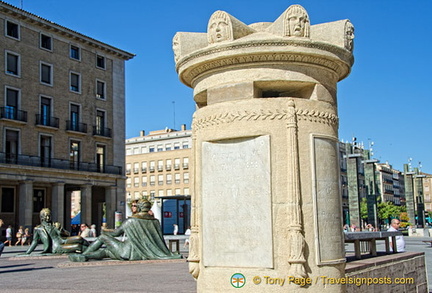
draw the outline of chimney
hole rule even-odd
[[[140,133],[140,137],[144,137],[145,135],[145,130],[141,130]]]
[[[181,127],[181,131],[185,131],[186,129],[186,124],[182,124]]]

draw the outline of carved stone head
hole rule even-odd
[[[345,25],[345,48],[351,51],[353,50],[354,46],[354,27],[350,21],[347,21]]]
[[[284,28],[285,30],[285,36],[306,37],[310,37],[310,24],[309,17],[306,11],[302,6],[298,5],[291,5],[286,12]]]
[[[223,11],[216,11],[211,15],[208,25],[208,30],[207,30],[209,45],[217,42],[221,42],[229,40],[233,40],[232,26],[229,14]]]

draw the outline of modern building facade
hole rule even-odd
[[[151,199],[156,197],[183,196],[190,196],[190,180],[191,178],[190,165],[192,138],[192,130],[186,130],[186,126],[183,124],[180,131],[168,129],[156,131],[152,131],[146,136],[143,130],[140,136],[131,138],[126,140],[126,202],[144,197]]]
[[[33,227],[39,223],[39,211],[46,206],[52,210],[53,218],[67,228],[70,224],[71,206],[71,193],[79,190],[81,194],[81,221],[101,225],[103,210],[106,205],[106,218],[109,226],[113,226],[115,211],[124,209],[125,179],[124,175],[125,155],[124,147],[125,133],[125,61],[131,59],[134,55],[69,29],[16,7],[0,2],[0,51],[3,56],[0,60],[0,207],[1,216],[7,225]]]

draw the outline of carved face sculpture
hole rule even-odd
[[[354,44],[354,27],[351,22],[348,21],[345,26],[345,48],[351,51],[353,50]]]
[[[209,43],[213,43],[225,41],[231,39],[230,23],[229,20],[228,16],[225,12],[221,11],[217,11],[211,16],[208,27]]]
[[[176,63],[179,60],[180,56],[180,49],[179,36],[176,34],[173,39],[172,47],[173,49],[174,55],[174,59]]]
[[[293,5],[288,8],[287,14],[287,36],[305,37],[309,37],[309,18],[304,8],[299,5]]]

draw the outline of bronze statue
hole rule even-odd
[[[130,217],[117,229],[112,232],[105,232],[81,254],[71,254],[68,256],[71,261],[78,262],[82,262],[91,259],[98,259],[109,258],[119,260],[136,260],[159,259],[172,259],[183,258],[180,254],[171,252],[167,247],[164,241],[159,221],[152,216],[149,212],[151,205],[147,200],[139,200],[137,203],[137,212]],[[125,233],[126,239],[122,241],[116,238],[121,236]]]
[[[82,251],[88,246],[88,242],[80,236],[64,237],[65,233],[61,226],[62,225],[57,224],[58,226],[53,225],[51,218],[51,212],[49,208],[45,208],[40,211],[40,215],[41,225],[35,227],[33,235],[33,240],[30,246],[26,252],[26,254],[31,254],[40,242],[42,242],[43,246],[42,254],[50,253],[57,254],[70,253]]]

